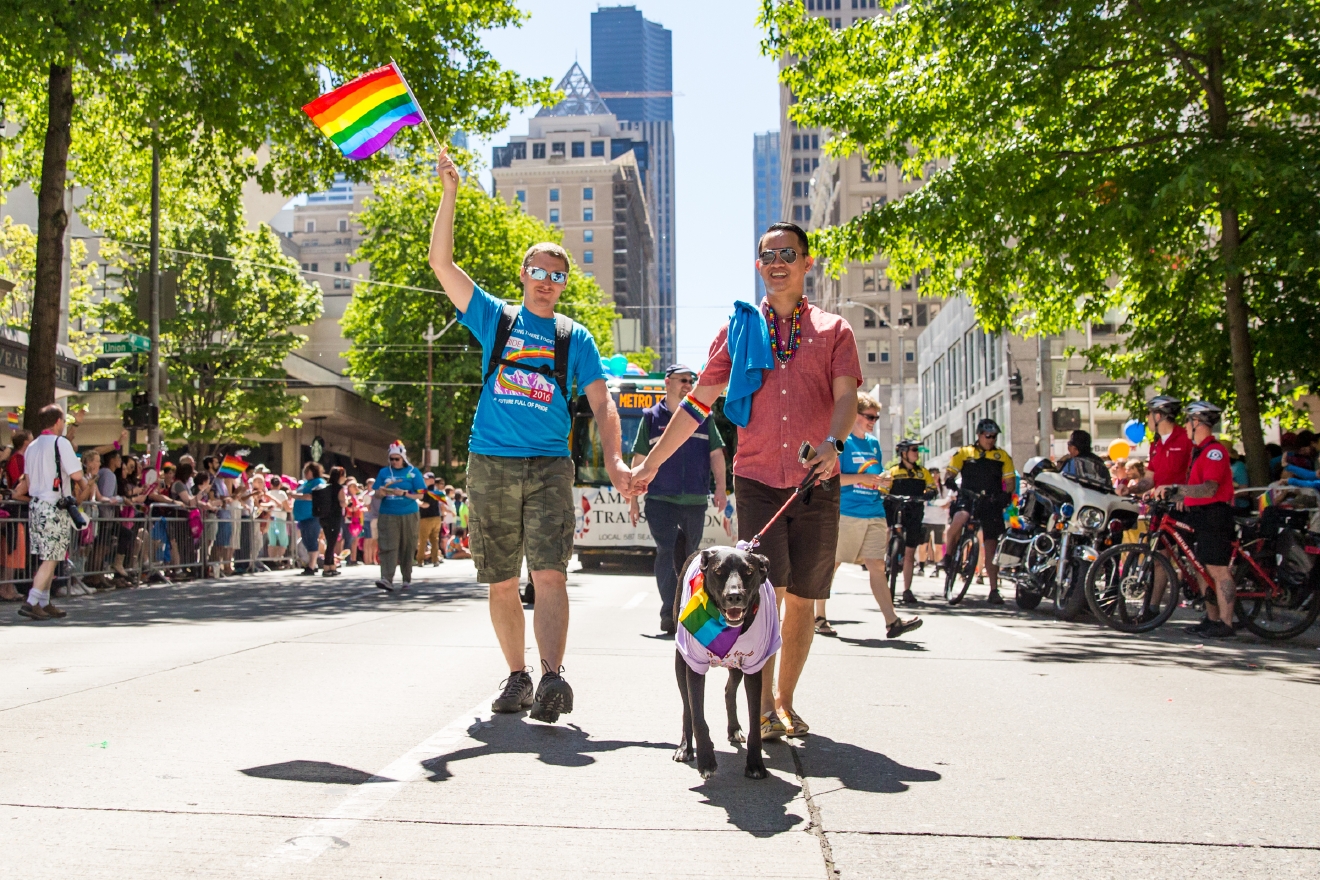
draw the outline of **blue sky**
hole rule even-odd
[[[728,315],[733,300],[753,297],[752,251],[752,134],[778,128],[778,105],[775,63],[759,54],[762,33],[755,23],[760,0],[725,0],[711,4],[689,0],[639,0],[635,4],[648,19],[658,22],[673,32],[673,53],[676,177],[676,250],[679,358],[695,367],[703,363],[709,342]],[[521,29],[488,32],[484,42],[499,62],[526,76],[560,78],[576,59],[590,76],[590,14],[599,7],[619,4],[577,0],[523,0],[518,4],[532,15]],[[507,131],[488,141],[472,141],[488,164],[491,144],[504,144],[509,134],[525,134],[531,111],[513,115]],[[489,173],[483,179],[489,190]]]

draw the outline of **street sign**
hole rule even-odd
[[[102,348],[103,354],[129,354],[143,352],[149,352],[151,348],[150,340],[146,337],[135,334],[126,334],[124,339],[104,342]]]

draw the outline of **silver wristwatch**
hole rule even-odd
[[[827,436],[826,441],[834,446],[836,453],[841,455],[845,449],[845,442],[832,436]]]

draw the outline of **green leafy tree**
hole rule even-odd
[[[255,230],[246,229],[240,190],[251,169],[247,163],[231,163],[222,155],[205,158],[197,154],[185,159],[173,159],[163,165],[162,234],[162,270],[176,289],[174,314],[161,321],[161,356],[169,379],[161,400],[163,436],[186,442],[191,449],[207,454],[223,443],[241,443],[248,434],[266,435],[296,422],[304,398],[288,391],[284,359],[307,340],[291,328],[313,322],[322,312],[321,288],[302,279],[297,262],[283,254],[278,236],[264,223]],[[146,323],[136,308],[142,287],[149,283],[147,249],[124,243],[142,240],[148,220],[143,205],[128,197],[142,182],[128,173],[119,189],[97,192],[86,211],[109,236],[101,249],[125,283],[117,296],[104,297],[94,308],[95,329],[107,333],[147,333]],[[122,359],[113,370],[123,376],[130,362]],[[149,169],[129,165],[127,172],[148,173]]]
[[[168,3],[128,0],[71,4],[62,0],[0,0],[0,101],[22,132],[6,153],[6,177],[34,182],[38,195],[38,223],[27,393],[28,416],[53,399],[53,361],[59,323],[64,236],[68,221],[64,192],[70,175],[94,189],[115,174],[114,160],[125,148],[147,153],[153,144],[168,154],[187,153],[196,139],[213,137],[234,155],[266,149],[270,159],[257,173],[266,191],[297,192],[321,188],[337,170],[360,180],[386,160],[350,165],[311,125],[299,108],[325,90],[326,80],[335,84],[396,59],[426,112],[440,132],[460,127],[475,134],[497,131],[507,122],[506,108],[548,97],[549,81],[528,82],[501,68],[480,45],[482,30],[517,24],[522,18],[511,0],[457,0],[445,3],[400,3],[395,0],[291,0],[178,0]],[[97,121],[108,121],[121,149],[98,153]],[[428,135],[412,129],[400,135],[403,147],[417,149]],[[84,116],[83,111],[99,104],[99,112]]]
[[[838,155],[860,149],[872,162],[897,164],[908,178],[927,177],[922,189],[819,235],[819,246],[834,268],[884,252],[895,279],[928,272],[927,294],[966,294],[986,326],[1046,333],[1101,320],[1113,309],[1125,314],[1126,344],[1087,351],[1095,367],[1133,381],[1132,406],[1151,384],[1232,404],[1255,484],[1267,479],[1261,417],[1289,415],[1296,392],[1320,386],[1317,268],[1320,264],[1320,142],[1314,126],[1320,106],[1320,8],[1311,0],[1266,0],[1079,2],[1071,0],[919,0],[837,32],[805,14],[801,3],[765,0],[766,50],[795,60],[782,77],[796,98],[791,118],[836,133],[828,148]]]
[[[455,317],[454,307],[438,289],[438,283],[427,262],[432,223],[442,195],[442,187],[429,164],[399,162],[391,173],[377,177],[373,195],[358,218],[364,228],[364,239],[353,259],[371,262],[371,280],[420,289],[412,290],[359,282],[340,324],[352,344],[347,356],[349,374],[405,428],[406,440],[418,444],[425,432],[427,354],[423,337],[429,324],[439,331]],[[520,266],[525,249],[535,242],[562,240],[560,232],[473,185],[461,185],[457,194],[454,260],[491,295],[513,302],[521,301]],[[434,344],[433,438],[450,438],[451,455],[463,458],[484,371],[480,347],[465,328],[455,325]],[[557,309],[581,323],[593,334],[604,356],[612,353],[611,321],[618,316],[594,281],[574,269]]]

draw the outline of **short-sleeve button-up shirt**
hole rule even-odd
[[[738,429],[738,444],[734,461],[734,474],[777,488],[792,488],[801,482],[804,471],[798,460],[798,449],[804,440],[817,447],[830,434],[834,405],[833,379],[844,375],[861,382],[860,362],[852,327],[841,316],[823,311],[807,303],[800,320],[801,340],[798,349],[786,364],[775,363],[775,368],[763,371],[762,387],[753,395],[749,425]],[[710,348],[708,362],[699,379],[700,386],[727,384],[731,371],[731,361],[727,345],[728,325],[722,327]],[[776,316],[780,338],[788,338],[791,316]],[[767,303],[762,301],[762,313],[767,315]]]

